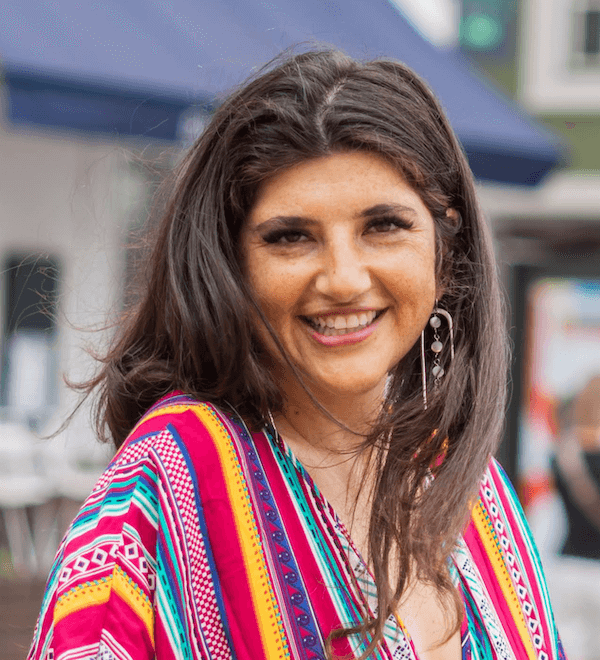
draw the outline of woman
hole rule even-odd
[[[385,60],[361,64],[334,50],[297,55],[262,73],[227,99],[177,170],[171,199],[154,244],[147,283],[90,389],[100,388],[99,420],[120,449],[61,544],[29,658],[407,658],[425,660],[472,658],[564,658],[552,619],[539,563],[515,496],[491,457],[497,444],[504,407],[506,360],[504,325],[490,241],[477,207],[471,172],[439,105],[423,82],[403,64]]]
[[[546,560],[548,583],[556,605],[556,614],[563,628],[563,637],[571,654],[590,660],[600,660],[600,561],[600,500],[600,376],[594,375],[559,412],[559,430],[555,453],[551,465],[557,492],[563,506],[559,512],[565,520],[566,533],[561,544]],[[556,518],[551,522],[556,529]]]
[[[558,491],[564,503],[567,519],[567,535],[561,550],[562,555],[591,559],[600,559],[600,376],[595,376],[579,391],[570,407],[570,418],[564,426],[563,437],[559,439],[556,456],[552,463],[552,467]]]

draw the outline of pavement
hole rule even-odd
[[[0,660],[25,660],[32,638],[35,625],[40,608],[45,585],[45,581],[41,579],[25,580],[14,578],[0,577]]]
[[[0,515],[0,660],[25,660],[32,640],[34,629],[40,609],[46,581],[55,550],[50,546],[48,556],[43,558],[46,565],[35,576],[27,577],[16,573],[11,563],[7,547],[8,545],[2,518]],[[54,525],[59,525],[53,534],[59,539],[81,505],[78,501],[63,500],[59,510],[50,510],[55,519]]]

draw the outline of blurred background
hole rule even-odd
[[[0,644],[5,660],[25,657],[42,596],[43,582],[62,534],[110,457],[110,449],[95,442],[87,403],[51,441],[38,438],[57,430],[79,401],[62,377],[78,382],[94,373],[90,349],[102,352],[123,305],[135,263],[128,248],[141,237],[158,184],[205,124],[223,94],[287,46],[331,43],[358,57],[392,56],[415,68],[438,94],[462,143],[478,183],[481,204],[491,227],[509,306],[507,319],[513,343],[512,394],[499,458],[515,484],[530,519],[546,567],[560,629],[571,660],[600,658],[600,522],[593,519],[600,469],[600,413],[579,414],[581,393],[600,367],[600,0],[202,0],[129,0],[83,3],[72,0],[5,0],[0,7]],[[581,437],[576,467],[560,458],[565,437]],[[572,481],[589,486],[586,493],[569,491]],[[586,410],[600,408],[590,396]]]

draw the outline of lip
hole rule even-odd
[[[344,346],[358,343],[367,339],[376,329],[385,314],[383,313],[368,326],[355,332],[336,336],[326,336],[321,334],[309,325],[306,325],[307,329],[314,340],[320,344],[325,346],[332,347]]]

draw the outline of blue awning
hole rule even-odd
[[[459,54],[439,51],[417,34],[388,0],[154,0],[107,0],[83,3],[78,0],[4,0],[0,9],[0,67],[9,92],[8,112],[11,121],[87,131],[177,140],[184,118],[210,107],[214,100],[288,46],[305,42],[334,44],[358,58],[384,56],[402,59],[424,77],[439,96],[467,153],[473,171],[478,178],[532,186],[561,161],[561,147],[556,137],[536,125],[521,108],[479,80]]]

